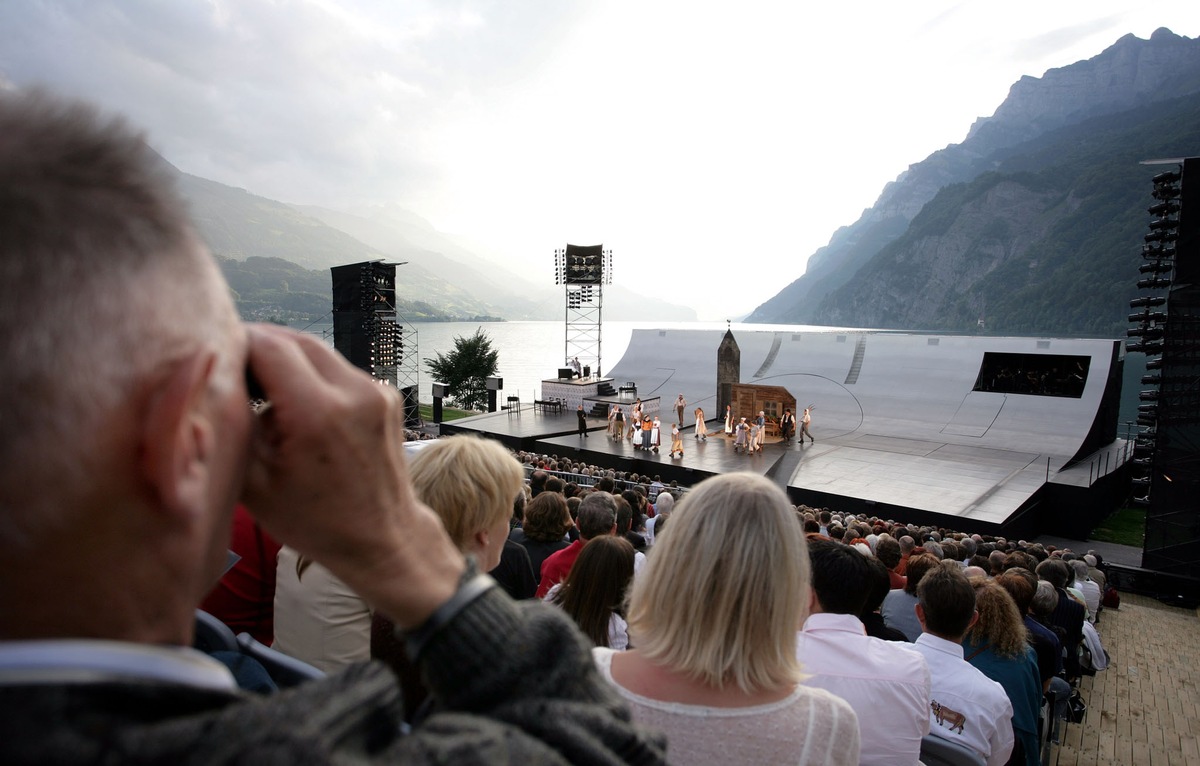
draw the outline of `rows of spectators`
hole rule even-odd
[[[767,759],[794,756],[793,743],[759,742],[762,720],[707,737],[694,730],[696,711],[726,705],[727,679],[712,669],[705,686],[690,689],[680,700],[709,701],[679,719],[674,708],[649,704],[667,689],[679,689],[700,670],[654,642],[651,635],[659,627],[669,634],[663,646],[687,642],[661,611],[686,608],[688,626],[740,625],[762,619],[771,584],[794,556],[811,559],[809,571],[786,576],[811,584],[812,594],[794,638],[794,657],[805,669],[805,689],[822,688],[846,702],[859,719],[886,723],[887,739],[860,730],[858,745],[862,763],[914,763],[928,733],[967,745],[991,763],[1037,763],[1044,694],[1065,699],[1079,675],[1085,628],[1098,618],[1104,579],[1097,557],[1030,543],[791,505],[770,483],[743,473],[701,483],[678,506],[671,487],[644,477],[518,454],[485,440],[450,436],[415,454],[411,469],[422,499],[436,510],[462,550],[472,553],[514,599],[543,599],[565,611],[595,647],[601,670],[649,723],[668,730],[679,725],[671,746],[705,762],[733,756],[720,742],[730,739]],[[308,628],[320,641],[301,647],[287,633],[299,579],[285,547],[279,558],[279,588],[275,598],[275,646],[329,671],[372,656],[387,661],[401,678],[407,715],[414,722],[427,695],[385,618],[374,617],[367,603],[342,590],[337,598],[317,569],[303,588],[325,611]],[[801,550],[771,550],[781,533],[772,530],[770,540],[738,541],[755,509],[780,507],[801,540]],[[770,677],[776,703],[786,698],[814,716],[812,698],[800,706],[789,671],[776,669]],[[704,607],[725,589],[753,614],[704,613]],[[735,684],[748,711],[763,707],[764,686],[743,679]],[[772,566],[752,584],[757,597],[737,592],[739,577],[750,577],[756,563]],[[597,476],[593,486],[577,486],[549,472]],[[822,726],[845,726],[836,704],[821,713]],[[686,539],[679,562],[668,563],[665,542]],[[634,680],[658,672],[662,687],[646,688]],[[329,656],[348,634],[353,635],[353,651]],[[665,601],[651,609],[638,599],[639,591]],[[745,560],[730,560],[740,545],[752,543]],[[502,475],[516,502],[494,488]],[[646,584],[653,580],[668,588],[670,599]],[[687,590],[706,588],[674,606]],[[733,483],[714,498],[712,486]],[[716,578],[699,587],[702,572]],[[723,648],[695,647],[721,656]]]

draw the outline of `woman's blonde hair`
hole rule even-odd
[[[1000,584],[982,577],[971,578],[976,598],[977,621],[968,631],[966,637],[972,647],[988,646],[997,655],[1010,658],[1023,656],[1027,643],[1027,630],[1014,599]]]
[[[418,498],[439,516],[453,542],[462,550],[470,548],[474,534],[511,517],[515,499],[522,490],[523,472],[515,457],[497,442],[472,436],[451,436],[441,438],[416,453],[409,461],[409,470]]]
[[[763,477],[745,472],[709,478],[687,493],[671,513],[670,532],[657,541],[640,576],[635,579],[628,619],[631,641],[649,659],[718,689],[732,683],[746,693],[798,682],[803,678],[795,650],[796,634],[808,613],[809,561],[802,527],[783,492]]]

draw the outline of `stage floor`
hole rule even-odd
[[[577,417],[574,411],[559,413],[534,411],[525,406],[520,413],[494,413],[442,423],[442,435],[457,433],[476,433],[498,439],[513,449],[571,458],[602,467],[673,478],[693,484],[706,476],[741,470],[764,474],[785,451],[785,445],[777,438],[767,440],[761,453],[750,455],[735,452],[733,439],[720,433],[720,422],[715,420],[707,423],[710,434],[706,441],[694,439],[694,424],[689,424],[684,432],[684,458],[669,458],[671,423],[666,423],[658,452],[636,449],[628,438],[617,440],[607,437],[607,421],[588,418],[588,437],[577,434]]]

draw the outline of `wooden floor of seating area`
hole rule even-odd
[[[1064,766],[1167,764],[1200,764],[1200,616],[1195,611],[1167,606],[1152,598],[1123,593],[1120,609],[1103,611],[1098,627],[1111,661],[1109,669],[1082,680],[1080,687],[1088,708],[1083,724],[1066,724],[1055,763]]]

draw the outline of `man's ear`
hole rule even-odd
[[[926,630],[926,624],[925,613],[922,606],[918,601],[914,606],[916,616],[922,628],[922,632]]]
[[[207,495],[208,464],[214,448],[214,425],[205,403],[209,385],[217,366],[217,356],[209,351],[197,351],[174,364],[147,401],[140,446],[144,478],[156,494],[159,509],[175,514],[193,515],[203,509]]]
[[[976,609],[973,613],[969,623],[967,627],[968,632],[977,622],[979,618],[979,614]]]

